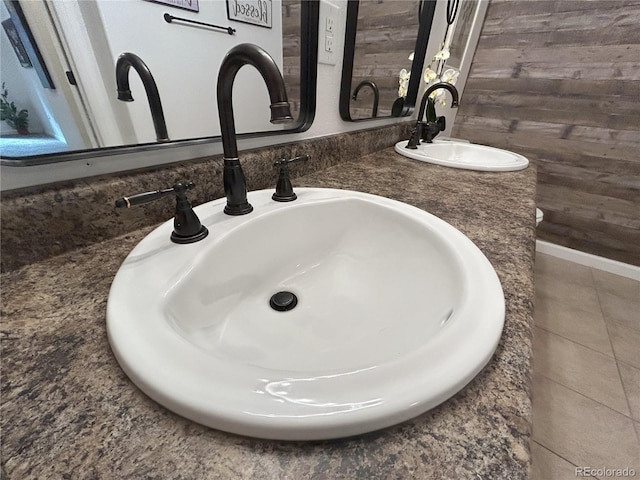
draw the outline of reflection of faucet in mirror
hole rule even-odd
[[[224,212],[230,215],[241,215],[250,213],[253,209],[247,200],[246,180],[238,158],[237,145],[232,100],[232,92],[234,80],[239,69],[246,64],[251,64],[259,71],[266,83],[271,103],[271,123],[285,123],[293,120],[290,110],[283,78],[274,60],[264,49],[252,44],[241,44],[232,48],[223,59],[218,76],[217,91],[218,110],[221,129],[224,158],[223,180],[227,203]]]
[[[154,79],[148,67],[137,55],[128,52],[120,55],[117,60],[116,67],[116,80],[119,100],[129,102],[134,101],[129,85],[129,79],[128,75],[130,67],[133,67],[139,75],[145,88],[150,108],[156,134],[157,140],[161,142],[169,141],[165,120],[158,90]]]
[[[430,96],[427,101],[425,116],[426,123],[422,122],[421,135],[418,140],[422,139],[428,143],[432,143],[433,138],[438,135],[438,133],[446,129],[446,118],[443,116],[438,117],[436,113],[435,104],[435,99]]]
[[[423,129],[425,129],[425,141],[431,144],[433,139],[438,133],[446,128],[445,119],[444,117],[437,118],[435,114],[435,103],[430,104],[431,114],[427,115],[427,122],[423,123],[422,121],[428,101],[434,102],[429,97],[433,92],[441,88],[448,90],[452,97],[451,108],[458,108],[459,95],[457,89],[452,84],[445,82],[438,82],[428,87],[423,95],[417,119],[416,126],[406,147],[410,149],[416,149],[419,144],[422,137]]]
[[[369,86],[373,90],[374,98],[373,104],[372,117],[377,117],[379,100],[379,90],[377,86],[372,80],[366,80],[359,83],[355,89],[352,96],[352,100],[357,100],[357,96],[361,88],[365,86]]]

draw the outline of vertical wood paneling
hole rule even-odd
[[[519,152],[536,162],[538,167],[538,206],[545,211],[545,220],[538,228],[538,238],[587,252],[640,266],[640,2],[607,0],[538,1],[518,0],[492,0],[454,126],[454,136]]]

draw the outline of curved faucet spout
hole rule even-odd
[[[428,87],[424,93],[422,98],[415,128],[408,143],[405,148],[412,149],[417,149],[420,144],[420,140],[423,136],[423,130],[427,143],[432,143],[434,137],[440,132],[446,128],[445,117],[439,118],[435,116],[435,108],[433,100],[429,98],[430,94],[439,89],[443,88],[449,91],[452,97],[451,108],[458,108],[459,94],[455,86],[447,82],[438,82]],[[428,100],[431,108],[433,108],[432,115],[428,115],[427,122],[423,123],[423,119]]]
[[[224,163],[223,180],[227,203],[224,212],[230,215],[243,215],[251,212],[253,208],[247,201],[246,181],[238,157],[237,145],[232,100],[232,94],[233,84],[237,73],[241,67],[247,64],[253,65],[260,73],[266,84],[270,96],[271,123],[283,123],[293,120],[289,107],[284,81],[276,63],[270,55],[263,49],[253,44],[239,44],[231,49],[224,58],[218,75],[217,92],[218,111],[219,115],[224,156]]]
[[[136,55],[132,53],[127,52],[120,55],[117,60],[116,67],[116,80],[119,100],[130,102],[134,100],[129,86],[129,70],[132,66],[139,75],[144,86],[149,104],[157,140],[161,142],[169,141],[165,120],[158,90],[154,79],[147,65]]]
[[[430,95],[435,91],[441,88],[443,88],[449,91],[452,97],[451,108],[457,108],[459,104],[459,94],[455,86],[447,82],[439,82],[434,84],[427,88],[423,95],[421,102],[417,120],[422,121],[425,112],[427,101]]]
[[[374,96],[372,115],[372,117],[377,117],[379,100],[379,90],[377,86],[372,80],[366,80],[359,83],[356,87],[353,93],[352,98],[353,100],[357,100],[357,96],[362,87],[369,86],[373,90]]]
[[[266,84],[269,93],[271,104],[271,123],[285,123],[293,120],[289,107],[285,84],[277,65],[273,59],[264,49],[252,44],[239,44],[231,49],[224,58],[218,75],[217,92],[218,109],[222,133],[223,147],[225,158],[237,158],[237,147],[232,99],[233,84],[237,73],[241,67],[247,64],[253,65],[260,73]]]

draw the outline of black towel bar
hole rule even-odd
[[[230,35],[235,35],[236,30],[230,27],[225,27],[206,23],[184,18],[176,17],[168,13],[164,13],[164,18],[167,23],[172,23],[173,20],[200,25],[212,28],[220,29],[226,31]]]

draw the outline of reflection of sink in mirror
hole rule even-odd
[[[453,168],[482,171],[502,172],[522,170],[528,166],[529,162],[527,158],[516,153],[488,146],[474,144],[463,141],[440,141],[434,140],[434,143],[422,143],[415,149],[406,148],[408,141],[404,140],[395,144],[395,151],[406,157],[416,160]]]
[[[289,203],[273,202],[269,190],[248,193],[254,212],[238,217],[223,214],[225,198],[195,207],[210,235],[196,244],[180,245],[171,242],[172,221],[162,225],[142,240],[124,261],[111,287],[107,311],[107,328],[112,349],[126,373],[147,395],[176,413],[210,427],[239,434],[271,439],[308,440],[344,437],[380,429],[413,418],[450,398],[475,377],[490,359],[500,339],[504,320],[504,298],[499,280],[489,261],[467,237],[444,221],[420,209],[393,200],[356,192],[327,189],[297,189],[298,200]]]

